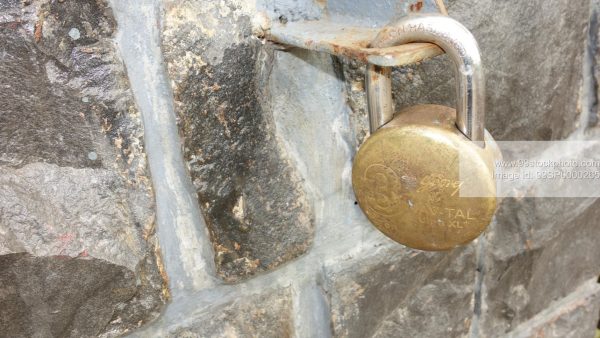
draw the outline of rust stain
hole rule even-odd
[[[43,13],[41,13],[39,17],[39,20],[36,22],[34,30],[34,38],[36,43],[38,43],[41,41],[43,34],[42,36],[43,30],[43,23],[45,18],[45,14]]]
[[[67,234],[63,234],[58,237],[59,241],[63,243],[63,244],[67,244],[71,242],[72,242],[75,237],[76,236],[72,233],[65,233]]]
[[[163,298],[167,301],[171,299],[170,291],[168,286],[169,284],[169,278],[167,274],[160,248],[159,243],[158,245],[157,240],[154,244],[154,252],[156,260],[157,267],[160,275],[163,281],[162,290],[162,294]]]
[[[335,44],[332,43],[331,46],[333,54],[338,55],[351,57],[359,60],[365,62],[367,61],[368,53],[356,47],[352,46],[343,46]]]
[[[420,12],[423,7],[423,0],[420,0],[415,3],[410,5],[410,7],[409,7],[411,12]]]
[[[40,43],[42,36],[42,31],[43,23],[40,21],[35,24],[35,26],[34,37],[36,42]]]
[[[313,0],[316,5],[324,12],[324,14],[328,12],[328,0]]]

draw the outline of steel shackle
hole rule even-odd
[[[485,101],[485,82],[479,47],[476,40],[470,31],[459,22],[447,16],[436,14],[414,14],[403,18],[397,22],[387,26],[379,33],[369,47],[382,48],[395,46],[412,42],[426,42],[435,44],[447,53],[455,65],[457,85],[457,96],[456,109],[457,113],[456,126],[466,137],[473,141],[484,141]],[[383,67],[369,64],[367,71],[367,91],[371,133],[391,120],[394,114],[394,110],[391,95],[391,74],[390,67]]]

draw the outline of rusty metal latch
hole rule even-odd
[[[385,67],[401,66],[418,62],[445,53],[438,46],[428,43],[411,43],[398,46],[383,48],[369,48],[370,44],[380,32],[381,28],[350,26],[326,20],[322,20],[291,22],[271,22],[265,14],[257,17],[255,35],[274,43],[327,53],[339,56],[348,57],[372,64]]]

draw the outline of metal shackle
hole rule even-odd
[[[412,42],[426,42],[436,44],[448,54],[456,67],[457,93],[457,113],[456,124],[458,129],[468,138],[473,141],[484,141],[485,101],[485,82],[479,47],[476,40],[470,31],[459,22],[447,16],[436,14],[415,14],[403,18],[397,22],[387,26],[379,33],[369,47],[382,48],[395,46]],[[372,133],[393,118],[394,110],[391,95],[391,67],[383,67],[369,64],[367,71],[367,90],[370,125]]]

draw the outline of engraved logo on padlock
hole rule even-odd
[[[394,114],[391,93],[391,77],[389,68],[369,65],[367,71],[367,86],[371,135],[360,148],[354,160],[352,178],[355,193],[360,206],[374,226],[394,240],[410,247],[425,250],[448,250],[471,241],[480,235],[491,221],[497,206],[494,175],[494,161],[501,156],[497,144],[484,128],[484,81],[478,44],[471,33],[457,21],[448,17],[430,14],[409,16],[382,30],[371,47],[388,47],[411,42],[431,42],[441,47],[450,57],[456,66],[457,88],[457,109],[436,105],[421,105],[410,107]],[[460,197],[460,191],[465,185],[475,186],[485,197]]]

